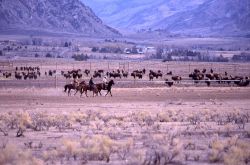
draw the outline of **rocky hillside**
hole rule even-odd
[[[120,35],[119,32],[103,24],[103,23],[93,12],[90,8],[84,5],[81,1],[77,0],[17,0],[0,0],[0,32],[4,33],[5,32],[11,31],[12,33],[36,31],[40,32],[44,31],[48,32],[65,33],[74,33],[89,36],[116,36]]]

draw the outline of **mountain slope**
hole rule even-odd
[[[132,30],[137,30],[143,28],[148,28],[153,25],[165,18],[180,12],[189,10],[194,8],[203,3],[206,0],[198,0],[186,1],[183,4],[183,0],[132,0],[128,1],[118,0],[81,0],[85,3],[91,7],[97,14],[100,17],[108,24],[114,27],[119,28],[124,28]]]
[[[31,30],[55,32],[76,33],[90,36],[114,36],[119,35],[119,32],[103,24],[101,20],[96,16],[90,8],[84,5],[81,1],[77,0],[19,0],[0,0],[0,31],[12,30],[17,31],[25,30],[27,31]]]
[[[205,35],[203,34],[216,35],[241,35],[250,34],[250,0],[229,0],[225,1],[219,0],[209,0],[194,10],[187,11],[178,13],[174,15],[164,19],[154,25],[153,24],[153,28],[158,29],[164,29],[172,32],[176,32],[189,34],[191,33]]]
[[[250,0],[193,0],[189,1],[177,0],[132,0],[128,1],[118,0],[81,0],[92,7],[99,17],[101,17],[107,24],[120,29],[134,30],[147,29],[160,30],[173,33],[179,33],[191,35],[212,35],[233,36],[237,35],[244,36],[249,35],[250,27]]]

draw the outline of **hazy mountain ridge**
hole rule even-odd
[[[153,27],[154,28],[164,29],[170,31],[184,33],[189,34],[191,33],[203,35],[203,34],[216,35],[224,35],[228,36],[235,35],[245,35],[250,34],[250,2],[247,0],[243,0],[239,1],[235,0],[229,0],[225,1],[217,0],[208,1],[198,7],[194,10],[178,13],[165,19],[160,22],[156,23]]]
[[[92,8],[97,14],[100,17],[108,24],[115,27],[120,28],[124,28],[135,29],[137,30],[141,28],[148,28],[167,17],[183,11],[189,10],[194,8],[200,4],[204,2],[204,0],[198,0],[188,1],[184,3],[182,0],[156,0],[158,1],[148,0],[143,1],[135,0],[128,1],[116,0],[103,1],[99,0],[81,0]]]
[[[196,35],[205,35],[210,36],[210,35],[233,36],[237,35],[241,36],[250,35],[250,0],[194,0],[190,1],[176,0],[148,0],[144,1],[134,0],[124,2],[121,0],[81,0],[92,7],[99,17],[101,17],[105,22],[111,26],[122,29],[136,30],[145,29],[160,29],[167,32]]]
[[[9,29],[21,30],[30,30],[63,32],[68,33],[79,33],[84,35],[107,36],[114,36],[119,35],[119,32],[103,24],[103,23],[93,12],[90,8],[84,5],[81,1],[77,0],[19,0],[0,0],[0,30],[5,31]]]

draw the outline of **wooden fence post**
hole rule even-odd
[[[57,64],[56,62],[56,67],[55,80],[55,87],[57,90]]]

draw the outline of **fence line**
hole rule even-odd
[[[130,72],[136,69],[141,69],[145,68],[147,71],[151,69],[156,70],[158,69],[163,71],[165,77],[166,72],[173,71],[173,74],[181,76],[185,78],[186,77],[182,75],[187,75],[195,69],[200,69],[204,68],[209,69],[213,69],[216,73],[217,71],[221,72],[226,71],[236,74],[244,72],[249,76],[250,72],[250,63],[220,63],[202,62],[198,63],[192,62],[177,62],[179,61],[171,62],[166,62],[164,63],[160,61],[104,61],[100,62],[96,61],[72,62],[67,63],[63,61],[64,62],[59,62],[45,63],[41,62],[35,63],[34,62],[24,63],[5,61],[7,62],[0,62],[0,70],[5,71],[11,71],[13,74],[15,71],[15,67],[26,66],[36,67],[40,67],[42,75],[43,75],[45,71],[52,70],[56,70],[56,74],[51,78],[54,83],[54,87],[57,89],[58,83],[62,83],[61,78],[64,76],[59,75],[61,71],[66,71],[74,69],[91,69],[91,75],[94,70],[106,68],[108,72],[109,71],[119,69],[123,69]],[[182,83],[199,82],[203,82],[208,80],[181,80],[180,82]],[[135,79],[137,80],[129,80],[134,83],[143,82],[150,82],[149,80],[141,80]],[[159,83],[165,82],[165,81],[155,80],[151,82]],[[225,82],[231,81],[229,82],[234,82],[239,80],[220,80]],[[210,82],[218,82],[219,80],[210,80]],[[43,81],[43,79],[39,77],[38,81]],[[63,82],[67,83],[67,78]],[[129,82],[127,79],[123,82]],[[27,82],[29,80],[22,80]],[[123,81],[119,80],[118,83]],[[45,81],[50,81],[49,79]]]
[[[148,61],[138,62],[117,62],[111,61],[97,62],[89,61],[91,62],[71,63],[62,63],[56,62],[47,66],[41,62],[40,62],[36,65],[37,64],[18,63],[14,64],[13,62],[7,63],[9,62],[4,62],[4,64],[0,62],[0,65],[2,69],[7,68],[11,69],[12,68],[16,68],[13,66],[39,66],[40,68],[47,69],[51,69],[57,65],[59,66],[63,64],[65,69],[79,69],[75,66],[79,66],[80,69],[84,68],[86,69],[90,69],[90,70],[107,68],[108,70],[125,68],[126,70],[135,69],[143,69],[143,68],[144,67],[140,65],[146,64],[145,69],[153,69],[160,65],[162,70],[169,70],[174,69],[177,67],[186,67],[189,73],[190,72],[194,70],[192,69],[200,69],[204,68],[218,70],[232,70],[236,71],[242,69],[250,69],[250,65],[249,63],[246,67],[246,63],[240,63],[242,64],[234,63],[198,63],[182,62],[176,63],[178,62],[166,62],[164,63],[159,61],[155,62]],[[106,67],[104,65],[105,63]],[[222,65],[224,66],[219,66]]]
[[[115,81],[115,84],[121,87],[123,87],[127,85],[160,85],[165,86],[167,82],[174,82],[175,84],[179,84],[183,85],[187,84],[187,85],[200,83],[211,82],[217,83],[220,82],[223,84],[224,81],[224,83],[231,82],[240,82],[240,80],[209,80],[211,81],[205,80],[182,80],[178,81],[168,80],[170,81],[162,80],[156,80],[152,81],[146,80],[141,80],[135,79],[137,80],[119,80]],[[10,80],[6,80],[0,81],[0,87],[44,87],[49,87],[58,88],[60,85],[60,89],[61,88],[66,84],[64,80],[56,81],[56,85],[53,81],[53,79],[49,80],[14,80],[16,81]]]

